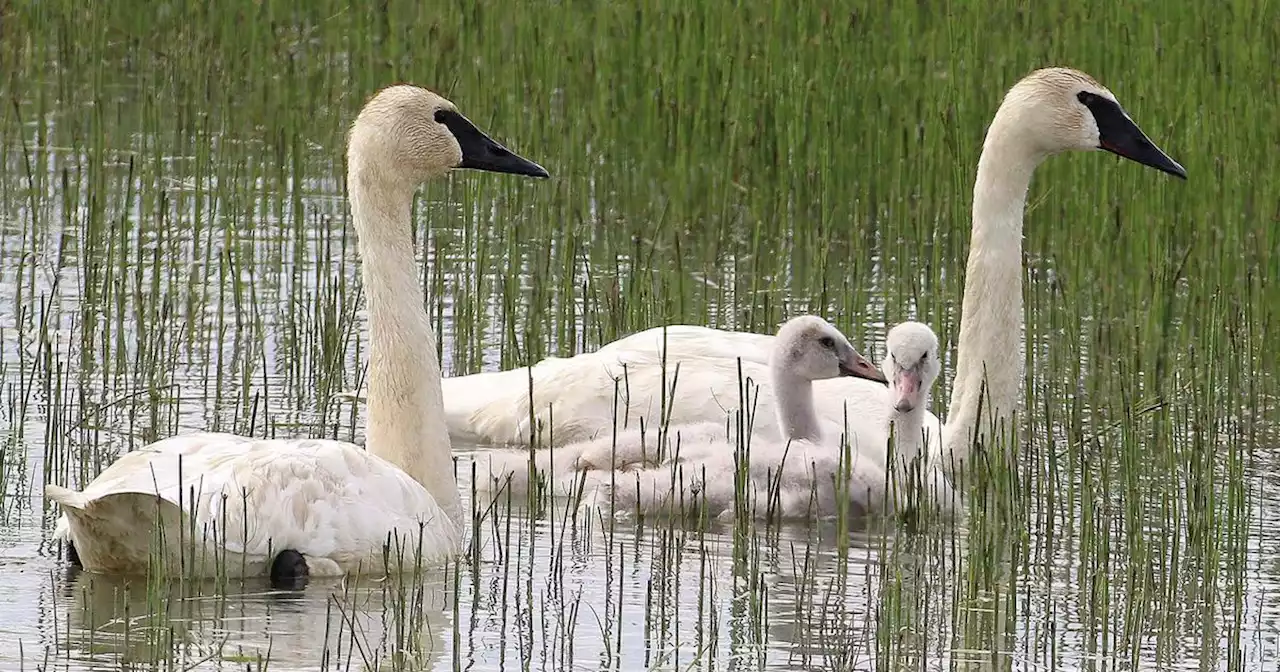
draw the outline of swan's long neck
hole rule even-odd
[[[782,430],[783,440],[805,440],[817,442],[823,437],[813,399],[813,385],[811,380],[796,375],[777,362],[771,362],[771,374],[779,424]]]
[[[972,232],[965,281],[959,337],[957,369],[948,413],[946,446],[954,460],[965,461],[976,439],[990,448],[996,430],[1009,437],[1023,374],[1022,333],[1023,326],[1021,242],[1024,210],[1032,173],[1045,156],[1019,135],[1016,112],[1003,105],[990,126],[979,163],[974,188]]]
[[[926,430],[925,411],[928,405],[927,396],[923,404],[908,412],[904,413],[895,413],[892,420],[893,424],[894,440],[895,463],[909,465],[919,457],[924,456],[926,443],[924,434]],[[937,432],[937,427],[929,427],[928,431]]]
[[[425,307],[412,245],[410,214],[415,185],[399,181],[360,160],[358,153],[351,152],[348,181],[354,226],[357,232],[368,311],[370,338],[367,449],[392,463],[423,485],[454,524],[461,522],[461,508],[454,476],[451,446],[444,417],[440,365],[437,359],[435,339]]]

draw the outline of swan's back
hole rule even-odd
[[[678,363],[682,380],[687,367],[693,376],[709,362],[717,362],[722,371],[731,362],[735,370],[738,357],[755,368],[750,369],[755,380],[763,381],[774,336],[742,332],[728,332],[690,324],[647,329],[607,344],[599,350],[566,358],[549,357],[530,367],[443,379],[446,416],[450,434],[459,440],[497,444],[529,444],[530,377],[534,388],[534,408],[544,427],[552,427],[546,404],[555,401],[554,436],[541,435],[541,445],[562,445],[576,441],[588,440],[612,429],[616,379],[627,373],[628,384],[617,383],[618,394],[630,393],[630,407],[634,418],[646,417],[652,427],[659,417],[655,409],[661,406],[663,351],[668,352],[666,385],[669,390]],[[719,418],[723,412],[718,406],[697,419]],[[691,409],[683,417],[694,417]]]
[[[660,361],[664,347],[670,354],[668,359],[677,357],[741,359],[767,365],[775,336],[771,334],[760,334],[747,332],[725,331],[697,325],[673,325],[665,327],[654,327],[628,336],[601,347],[597,352],[613,354],[621,360],[637,362],[646,361]]]
[[[640,426],[657,427],[665,421],[675,425],[726,421],[746,403],[754,427],[772,437],[780,436],[774,398],[760,387],[770,384],[767,358],[753,360],[689,355],[683,352],[663,364],[656,351],[618,348],[568,358],[544,360],[533,367],[533,417],[539,425],[538,446],[564,445],[610,435],[614,430]],[[530,418],[529,369],[520,369],[444,380],[451,433],[468,440],[500,444],[530,444]],[[884,386],[867,380],[847,377],[813,382],[818,416],[841,426],[847,418],[859,446],[885,441],[891,409]]]

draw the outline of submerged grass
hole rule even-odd
[[[697,669],[800,665],[851,670],[974,664],[1001,669],[1147,668],[1262,669],[1273,655],[1274,519],[1280,380],[1275,332],[1280,309],[1280,174],[1273,169],[1280,28],[1263,0],[1221,4],[1020,2],[815,6],[779,2],[497,3],[240,3],[0,2],[0,125],[0,524],[28,547],[40,545],[52,516],[37,497],[42,482],[84,483],[122,452],[183,429],[361,438],[358,410],[333,396],[359,386],[364,364],[358,266],[343,197],[343,132],[361,102],[380,86],[403,79],[442,90],[482,128],[550,168],[556,180],[535,185],[468,175],[428,188],[415,206],[416,235],[446,371],[464,373],[575,353],[655,323],[690,322],[769,332],[787,315],[819,312],[877,353],[887,325],[912,317],[929,323],[954,352],[973,174],[985,126],[1005,89],[1033,67],[1064,62],[1099,76],[1151,136],[1189,169],[1185,185],[1100,155],[1052,159],[1034,183],[1026,225],[1027,381],[1019,455],[980,474],[964,529],[872,529],[590,520],[548,501],[509,502],[475,513],[471,551],[439,586],[452,606],[426,617],[412,585],[373,588],[400,622],[346,590],[291,612],[312,631],[329,624],[318,655],[180,646],[187,616],[232,640],[228,613],[269,614],[228,588],[171,596],[166,585],[133,586],[124,614],[90,578],[54,584],[83,589],[110,618],[75,616],[22,633],[24,665],[54,657],[73,667],[110,666],[137,654],[155,667],[250,663],[256,668],[355,668],[401,646],[418,627],[453,628],[446,666]],[[149,642],[148,652],[99,646],[92,633],[109,623]],[[41,602],[49,587],[0,571],[0,585]],[[373,622],[393,631],[391,650],[362,642]],[[392,667],[414,668],[421,660],[389,655]]]

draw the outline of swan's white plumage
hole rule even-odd
[[[741,513],[740,504],[750,508],[748,515],[786,519],[810,519],[894,509],[893,493],[886,491],[886,445],[846,451],[841,426],[818,422],[814,409],[815,384],[858,370],[864,375],[871,367],[839,331],[818,317],[802,316],[788,321],[771,342],[767,368],[753,361],[740,364],[747,375],[772,380],[771,392],[758,397],[778,395],[771,406],[778,415],[767,432],[753,428],[754,422],[740,415],[726,422],[700,422],[628,429],[542,451],[494,450],[480,457],[481,491],[525,496],[533,474],[547,480],[555,495],[573,495],[585,486],[586,502],[619,511],[661,515],[689,511],[690,505],[713,516]],[[723,373],[716,368],[739,364],[714,358],[695,370],[699,376]],[[842,353],[839,361],[830,355],[831,351]],[[744,460],[748,467],[737,475]]]
[[[737,409],[737,401],[725,399],[724,386],[714,386],[727,377],[738,380],[736,359],[744,361],[743,379],[759,379],[766,370],[774,336],[742,332],[728,332],[701,326],[678,325],[648,329],[609,343],[597,351],[568,358],[550,357],[532,366],[536,427],[551,428],[551,412],[543,400],[556,402],[554,433],[539,430],[541,445],[563,445],[613,431],[614,400],[619,398],[618,427],[640,424],[658,426],[664,401],[657,389],[674,389],[677,396],[668,405],[675,412],[670,421],[677,423],[712,419]],[[450,435],[462,440],[498,444],[530,444],[529,391],[530,367],[443,379],[445,409]],[[562,390],[542,392],[546,386],[583,386],[596,392],[582,395],[564,394]],[[672,355],[664,378],[662,353],[664,348]],[[772,423],[772,414],[765,409],[762,428]],[[699,390],[695,399],[686,390]],[[675,362],[681,362],[678,380]]]
[[[362,108],[348,136],[348,187],[368,306],[370,340],[368,452],[353,444],[322,440],[263,440],[224,434],[194,434],[169,438],[123,456],[79,492],[54,485],[46,486],[46,496],[63,508],[57,531],[71,540],[86,571],[130,574],[147,572],[157,560],[187,576],[264,574],[279,551],[294,550],[305,556],[308,575],[379,572],[426,564],[460,552],[462,517],[443,408],[440,372],[413,251],[410,211],[417,186],[458,166],[547,177],[545,170],[499,146],[458,113],[452,103],[425,89],[403,85],[384,88]]]
[[[67,537],[75,544],[83,563],[105,573],[125,573],[147,564],[153,548],[165,548],[169,568],[199,574],[256,575],[264,574],[278,551],[292,548],[307,557],[313,575],[394,570],[402,554],[391,552],[392,568],[384,565],[384,548],[417,548],[420,540],[425,552],[406,561],[430,563],[457,552],[462,535],[456,526],[439,524],[446,518],[433,497],[401,469],[353,444],[323,440],[269,440],[214,433],[174,436],[124,455],[79,493],[51,486],[49,498],[73,512],[67,519]],[[157,533],[172,544],[154,545]]]
[[[477,458],[486,480],[481,490],[490,497],[511,494],[517,501],[529,491],[531,476],[545,480],[554,496],[583,495],[584,505],[617,512],[650,515],[686,515],[700,512],[714,518],[736,515],[737,460],[745,456],[747,467],[741,485],[751,517],[785,520],[827,519],[844,513],[854,517],[893,510],[895,501],[886,498],[886,474],[881,464],[855,451],[843,451],[837,442],[753,440],[739,456],[736,434],[707,422],[693,427],[672,428],[662,459],[639,459],[626,432],[618,436],[626,448],[618,454],[614,469],[579,468],[610,452],[611,438],[603,438],[540,451],[492,450]]]
[[[532,368],[534,420],[538,447],[561,446],[612,434],[617,429],[691,424],[705,422],[720,427],[742,408],[743,399],[753,416],[753,427],[764,436],[781,436],[773,396],[768,393],[768,350],[772,348],[773,335],[745,334],[754,347],[718,352],[718,346],[697,340],[693,333],[702,332],[712,341],[713,328],[693,327],[685,333],[689,351],[676,351],[676,341],[668,340],[669,358],[664,367],[659,349],[644,346],[658,329],[651,329],[628,337],[635,348],[617,341],[596,352],[541,361]],[[451,435],[498,445],[531,443],[528,368],[444,379],[445,407]],[[832,427],[844,428],[848,417],[849,440],[853,446],[883,446],[887,438],[887,423],[892,412],[883,385],[863,379],[846,377],[813,381],[818,416]]]
[[[961,499],[945,475],[948,465],[942,452],[942,424],[928,409],[931,389],[941,371],[938,338],[931,328],[920,322],[909,321],[894,326],[886,336],[886,355],[881,365],[889,382],[889,399],[894,405],[894,412],[891,418],[893,455],[887,468],[894,473],[897,483],[917,501],[927,497],[938,511],[946,515],[954,514]]]
[[[1182,168],[1151,143],[1116,104],[1114,95],[1085,74],[1066,68],[1048,68],[1033,72],[1009,90],[990,124],[974,181],[973,223],[948,421],[936,446],[954,466],[964,464],[975,440],[981,445],[1010,429],[1021,394],[1023,321],[1021,289],[1023,212],[1033,172],[1048,157],[1065,150],[1093,151],[1104,147],[1156,168],[1185,178]],[[630,409],[655,425],[662,387],[660,376],[636,371],[659,360],[661,328],[627,337],[592,353],[495,374],[488,373],[445,379],[446,411],[451,434],[493,444],[530,444],[529,410],[543,427],[539,447],[585,440],[612,430],[615,381],[623,364],[630,364]],[[693,326],[667,327],[666,362],[670,370],[679,362],[682,381],[671,422],[720,422],[733,407],[738,379],[724,358],[756,359],[768,348],[769,336],[729,332]],[[830,423],[847,419],[854,449],[884,445],[891,408],[884,390],[862,380],[836,380],[817,383],[818,414]],[[761,395],[759,421],[771,423],[770,395]],[[1106,115],[1106,139],[1097,115]],[[1089,95],[1099,111],[1085,104]],[[713,398],[730,404],[707,402]]]

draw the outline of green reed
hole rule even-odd
[[[885,326],[912,317],[928,321],[953,353],[967,244],[971,184],[984,128],[1005,89],[1034,66],[1068,62],[1099,76],[1154,139],[1189,168],[1185,185],[1106,156],[1060,156],[1045,164],[1032,188],[1026,230],[1027,380],[1016,459],[993,458],[973,479],[967,518],[959,528],[892,521],[868,530],[805,528],[801,556],[778,558],[779,526],[629,523],[576,516],[546,501],[511,502],[475,513],[470,557],[455,568],[454,595],[484,606],[483,586],[496,580],[505,665],[575,661],[597,642],[608,644],[600,666],[709,667],[769,659],[767,623],[792,603],[811,640],[841,644],[823,663],[836,669],[874,661],[878,669],[932,659],[1071,669],[1086,655],[1130,665],[1247,669],[1260,663],[1241,640],[1246,608],[1262,599],[1247,582],[1273,573],[1258,561],[1280,396],[1275,339],[1280,262],[1274,163],[1277,29],[1267,2],[1236,0],[1223,7],[1154,3],[970,3],[799,7],[784,3],[540,3],[516,9],[489,3],[309,4],[268,1],[231,6],[5,2],[0,11],[0,166],[0,220],[2,488],[6,524],[37,510],[40,483],[85,483],[122,452],[189,428],[360,439],[360,407],[335,402],[336,392],[360,387],[367,354],[361,341],[359,263],[342,198],[342,134],[361,101],[380,86],[401,79],[439,88],[494,137],[547,165],[556,179],[537,186],[470,174],[424,190],[415,208],[415,236],[446,371],[462,373],[574,354],[649,325],[683,321],[767,332],[797,312],[824,313],[866,350],[878,352]],[[584,604],[564,557],[602,558],[603,573],[653,572],[642,598],[611,587],[600,605]],[[476,654],[480,619],[455,604],[455,665]],[[643,655],[623,612],[631,599],[643,601]],[[696,561],[704,569],[697,587],[659,569]],[[733,585],[712,584],[718,551],[733,559]],[[809,593],[785,596],[760,577],[790,576]],[[338,599],[332,620],[349,643],[352,607]],[[941,412],[951,391],[945,376],[932,398]],[[165,615],[154,586],[146,612]],[[362,657],[341,646],[348,667]],[[693,611],[678,596],[699,595]]]

